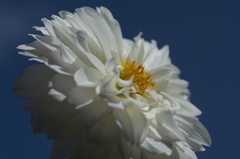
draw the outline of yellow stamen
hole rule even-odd
[[[150,86],[155,87],[157,82],[153,81],[152,75],[148,72],[147,72],[142,64],[141,65],[137,65],[137,62],[135,61],[130,62],[128,61],[125,62],[121,61],[121,64],[123,68],[124,69],[120,70],[120,78],[124,80],[129,80],[131,77],[132,76],[134,77],[134,81],[133,82],[137,84],[139,86],[139,90],[138,94],[142,95],[149,85]]]

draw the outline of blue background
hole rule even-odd
[[[24,0],[20,1],[10,0],[0,0],[0,60],[1,82],[0,139],[0,151],[1,159],[43,159],[48,158],[53,141],[47,140],[45,135],[32,134],[32,130],[30,122],[30,114],[24,111],[23,106],[26,100],[15,97],[11,89],[18,76],[23,69],[36,63],[27,60],[28,58],[17,54],[18,50],[15,48],[19,45],[32,42],[34,39],[26,35],[30,33],[40,34],[30,27],[35,26],[43,26],[40,18],[45,17],[49,19],[52,14],[56,14],[61,10],[67,10],[73,12],[75,8],[86,6],[92,7],[103,6],[108,8],[119,22],[121,26],[124,37],[131,39],[141,31],[143,32],[143,37],[147,40],[156,39],[160,48],[165,44],[170,44],[170,56],[174,64],[178,66],[182,71],[181,78],[190,81],[191,101],[202,110],[203,114],[200,116],[200,120],[206,127],[209,131],[212,138],[212,146],[204,152],[197,152],[197,156],[201,159],[232,159],[239,158],[240,130],[239,77],[240,29],[240,5],[237,1],[195,1],[191,0],[173,1],[154,1],[124,0],[118,1],[108,0],[86,0],[70,1],[51,0],[32,1]]]

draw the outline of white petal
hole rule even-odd
[[[60,102],[61,102],[67,97],[65,95],[60,92],[59,92],[54,89],[50,89],[50,92],[49,90],[48,95],[52,96],[54,99]]]
[[[95,42],[94,40],[89,34],[88,32],[87,38],[87,42],[89,51],[98,58],[98,59],[104,63],[106,62],[106,60],[105,55],[103,51],[96,40]]]
[[[77,85],[77,86],[86,87],[92,87],[97,86],[98,82],[103,75],[102,73],[95,69],[90,67],[86,67],[84,68],[83,68],[77,71],[74,75],[74,79]]]
[[[107,94],[101,93],[103,94],[99,94],[100,97],[106,101],[107,101],[109,106],[115,108],[120,109],[124,109],[128,107],[131,103],[126,97],[120,94],[116,95],[118,94]]]
[[[121,54],[123,50],[122,34],[121,29],[119,24],[113,17],[111,13],[108,9],[104,7],[99,7],[101,8],[97,8],[98,12],[101,13],[101,14],[104,18],[110,27],[114,35],[116,42],[118,50],[118,53]]]
[[[53,38],[55,37],[46,36],[42,36],[30,34],[28,34],[34,38],[45,47],[50,50],[52,51],[56,51],[57,49],[55,47],[51,46],[51,42],[52,38]]]
[[[86,16],[83,12],[83,9],[81,8],[79,8],[74,10],[76,10],[75,14],[74,12],[74,17],[69,17],[67,18],[68,22],[69,22],[76,28],[78,29],[76,30],[85,30],[88,34],[93,40],[94,41],[96,42],[98,46],[102,49],[100,45],[96,36],[93,31],[88,24],[86,20]]]
[[[60,43],[60,52],[63,60],[68,63],[71,64],[75,61],[77,57],[76,56],[72,51],[67,48],[64,44]],[[84,64],[83,66],[85,66]]]
[[[25,89],[20,91],[15,94],[16,97],[19,97],[27,99],[32,99],[40,97],[46,95],[48,93],[49,89],[50,88],[46,87],[46,85],[39,85],[35,87],[30,89]]]
[[[78,51],[77,44],[76,46],[75,39],[75,35],[70,33],[69,32],[67,27],[63,27],[55,22],[53,22],[52,25],[53,25],[53,29],[56,35],[56,36],[58,39],[59,40],[65,45],[71,49],[74,53],[77,53]],[[57,44],[58,46],[61,44]]]
[[[131,105],[126,109],[130,117],[131,121],[133,124],[133,132],[134,130],[133,139],[135,144],[138,145],[142,143],[145,139],[148,133],[148,122],[145,117],[145,116],[142,112],[138,107],[134,105]]]
[[[74,136],[70,137],[66,139],[60,140],[55,140],[54,144],[53,145],[49,159],[63,159],[65,158],[77,148],[78,144],[79,136],[81,135],[77,134]]]
[[[77,44],[80,50],[85,53],[90,53],[87,42],[86,38],[87,40],[87,32],[82,30],[79,31],[75,34],[77,34],[76,39]]]
[[[50,81],[49,86],[55,89],[60,92],[66,94],[64,95],[68,95],[68,93],[72,88],[76,86],[76,83],[74,81],[72,76],[65,75],[61,74],[56,74]]]
[[[42,22],[43,21],[46,28],[46,29],[51,36],[50,35],[51,39],[51,44],[59,45],[59,41],[56,37],[55,30],[54,32],[53,26],[51,22],[52,21],[47,20],[46,18],[42,18]]]
[[[129,96],[128,94],[127,97],[129,100],[130,101],[135,104],[140,108],[144,107],[150,104],[148,102],[143,96],[136,94],[132,94]]]
[[[129,141],[125,140],[126,139],[121,136],[120,139],[119,146],[122,156],[127,159],[141,159],[141,150],[138,145],[133,144]],[[111,159],[110,157],[109,159]]]
[[[156,91],[160,92],[164,92],[165,91],[168,84],[169,80],[158,80],[160,81],[156,81],[156,86],[155,87]]]
[[[149,110],[150,111],[144,112],[144,113],[147,119],[153,119],[155,116],[155,109],[153,108]]]
[[[184,89],[188,87],[189,83],[187,81],[179,79],[172,79],[170,80],[169,81],[169,86],[173,87],[177,87],[184,88]]]
[[[162,138],[157,131],[157,130],[150,125],[149,126],[148,137],[156,141],[162,141]]]
[[[74,74],[77,69],[73,67],[73,66],[68,63],[67,63],[64,61],[63,60],[61,57],[61,55],[59,51],[56,51],[48,53],[46,57],[48,58],[48,62],[46,64],[47,66],[54,65],[62,67],[62,71],[63,71],[69,74]]]
[[[41,97],[39,97],[24,104],[25,110],[34,114],[37,115],[45,117],[51,117],[51,118],[57,114],[60,110],[61,109],[67,106],[64,103],[56,101],[56,100],[49,96],[46,95],[40,98]]]
[[[170,77],[172,73],[172,69],[168,67],[158,67],[160,68],[156,68],[151,70],[151,75],[152,73],[153,79],[154,81],[163,80]]]
[[[22,71],[13,87],[13,91],[18,91],[24,89],[31,89],[43,84],[44,86],[44,83],[47,87],[49,81],[56,73],[46,66],[45,65],[37,64],[39,65],[34,65],[27,68]]]
[[[154,141],[154,140],[148,137],[147,137],[141,145],[141,149],[142,148],[147,151],[151,153],[157,154],[161,154],[164,153],[168,155],[169,156],[172,152],[171,147],[170,147],[162,142],[158,141]]]
[[[38,58],[40,55],[36,53],[33,53],[25,51],[23,52],[19,52],[20,55],[28,56],[31,57]]]
[[[168,82],[167,87],[163,88],[161,88],[161,92],[162,91],[166,93],[173,96],[180,95],[184,95],[186,92],[185,91],[188,86],[188,82],[184,80],[176,79],[172,79],[168,80]],[[157,89],[160,90],[160,88]]]
[[[56,72],[60,74],[66,75],[70,75],[71,76],[74,71],[68,71],[64,69],[63,68],[63,67],[57,65],[44,63],[44,64]]]
[[[68,39],[69,38],[70,38],[72,42],[72,43],[69,44],[69,41],[66,41],[65,44],[78,58],[79,60],[80,58],[82,62],[80,63],[84,63],[87,66],[91,67],[93,66],[89,60],[86,56],[84,52],[81,51],[81,48],[79,51],[79,47],[78,42],[74,42],[76,41],[75,36],[72,35],[72,37],[64,38],[66,37],[61,37],[65,40],[64,41]],[[82,40],[84,44],[84,42],[86,41]],[[63,35],[66,36],[70,36],[68,35]],[[58,33],[61,34],[61,33],[62,32]],[[78,33],[77,36],[78,38]],[[81,44],[80,46],[82,46]]]
[[[198,108],[188,101],[182,99],[176,98],[176,101],[179,101],[177,102],[181,105],[181,109],[178,111],[183,112],[184,110],[184,114],[193,116],[197,116],[202,114],[202,113]]]
[[[29,46],[22,44],[24,45],[20,45],[16,48],[18,49],[25,50],[35,50],[35,48],[31,46]]]
[[[124,52],[126,53],[130,53],[134,44],[135,43],[131,40],[124,38],[123,39]]]
[[[126,140],[130,140],[133,141],[130,139],[133,139],[133,122],[132,124],[131,119],[128,113],[125,109],[121,110],[122,109],[114,109],[113,112],[114,117],[116,122],[120,128],[122,132],[124,137]]]
[[[86,57],[87,55],[88,60],[91,61],[92,65],[93,65],[104,74],[105,74],[105,68],[103,64],[97,57],[90,53],[90,52],[87,45],[86,39],[87,33],[84,31],[78,31],[77,34],[76,42],[78,47],[85,55]]]
[[[73,33],[70,29],[71,25],[65,20],[64,20],[60,17],[56,15],[53,15],[50,17],[54,19],[53,22],[56,23],[62,27],[68,32],[66,33],[73,35]]]
[[[66,19],[67,16],[71,16],[72,18],[73,14],[67,11],[63,10],[59,12],[59,15],[64,19]]]
[[[87,53],[86,55],[88,58],[92,63],[95,67],[96,68],[104,74],[107,74],[105,72],[105,68],[102,62],[95,56],[93,54]]]
[[[113,37],[112,32],[110,28],[107,24],[103,17],[99,15],[96,11],[90,8],[85,7],[81,9],[85,15],[85,17],[84,17],[89,26],[92,30],[96,36],[100,45],[104,52],[107,60],[108,60],[112,57],[111,54],[110,48],[112,49],[116,48],[116,45],[115,40]]]
[[[106,71],[106,73],[110,76],[114,75],[113,74],[113,70],[117,69],[116,68],[116,58],[114,57],[112,58],[105,63]]]
[[[158,50],[157,46],[157,42],[154,40],[152,40],[151,43],[150,43],[146,41],[144,41],[144,57],[143,64],[145,61],[148,57],[148,56],[152,55],[151,54],[154,50]]]
[[[74,88],[70,91],[69,96],[70,103],[71,103],[77,106],[79,105],[86,104],[92,101],[93,101],[93,99],[96,95],[95,88],[89,87],[91,88],[87,87],[76,87]]]
[[[94,143],[96,143],[97,146],[104,144],[105,144],[114,140],[120,132],[120,130],[117,124],[115,123],[114,118],[112,112],[110,112],[101,117],[101,119],[88,131],[87,132],[90,137],[89,140]]]
[[[123,89],[119,90],[117,89],[116,85],[118,84],[116,78],[112,77],[110,80],[103,85],[102,86],[102,93],[107,94],[113,94],[111,95],[115,94],[119,94],[122,93]]]
[[[174,146],[177,151],[178,154],[180,159],[197,159],[197,157],[195,153],[188,147],[186,147],[182,144],[177,144],[178,142],[174,144],[176,146]]]
[[[31,124],[33,128],[33,133],[46,133],[46,131],[50,122],[50,119],[42,116],[34,115],[36,114],[31,114]]]
[[[40,56],[40,55],[44,56],[48,53],[52,51],[53,50],[51,50],[44,45],[40,42],[38,41],[34,41],[34,42],[29,44],[23,45],[18,46],[17,49],[21,49],[31,53],[35,55]]]
[[[122,59],[123,61],[127,61],[127,59],[131,51],[134,44],[132,40],[127,39],[123,39],[123,44],[124,50],[122,54]]]
[[[33,26],[33,29],[34,27],[37,31],[41,31],[42,33],[42,34],[46,35],[50,35],[49,34],[45,27],[41,27]]]
[[[183,133],[186,137],[186,142],[193,148],[197,151],[201,151],[203,150],[201,145],[204,144],[202,145],[210,146],[211,144],[211,139],[209,134],[207,130],[198,120],[198,119],[193,117],[184,115],[179,113],[177,113],[174,117],[176,120],[178,124],[178,126],[185,132]]]
[[[170,102],[170,106],[165,106],[169,109],[170,109],[173,115],[179,110],[181,109],[181,107],[179,103],[173,98],[169,95],[163,92],[160,92],[160,95],[162,95],[165,101],[166,100]]]
[[[109,106],[115,108],[120,109],[124,109],[125,107],[121,99],[121,98],[118,97],[114,95],[109,95],[108,97],[107,95],[108,104]]]
[[[28,99],[31,99],[39,97],[43,95],[46,95],[50,89],[49,87],[48,89],[48,83],[51,78],[55,75],[55,72],[50,69],[44,65],[35,65],[27,68],[21,73],[16,83],[14,84],[13,89],[15,91],[20,91],[15,94],[15,96],[16,96]]]
[[[129,53],[130,61],[132,61],[136,60],[138,65],[141,64],[142,64],[143,59],[144,55],[144,50],[143,39],[141,39],[142,32],[141,34],[141,31],[137,37],[135,37],[135,43],[130,54]]]
[[[111,109],[108,105],[106,101],[105,101],[100,98],[99,98],[97,99],[96,99],[91,103],[86,106],[79,109],[79,112],[81,120],[87,128],[89,128],[93,126],[104,114],[108,113]]]
[[[144,65],[146,69],[147,70],[151,71],[153,69],[161,66],[165,64],[165,62],[168,58],[169,54],[169,48],[166,44],[163,48],[157,51],[152,52],[145,61],[144,64]]]
[[[156,119],[157,125],[153,124],[151,124],[158,132],[161,137],[166,141],[179,141],[184,140],[184,136],[183,135],[179,129],[170,111],[171,110],[165,109],[161,109],[157,108],[156,110],[155,108],[156,114]]]

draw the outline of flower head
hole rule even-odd
[[[204,150],[203,145],[209,146],[211,142],[208,132],[196,116],[200,115],[201,111],[189,102],[188,82],[183,80],[179,79],[180,70],[170,62],[168,45],[159,50],[154,40],[150,43],[141,38],[141,32],[133,41],[123,38],[119,24],[113,17],[110,11],[103,7],[95,9],[84,7],[76,10],[74,14],[63,10],[59,13],[61,17],[53,15],[53,20],[41,19],[46,27],[35,27],[35,29],[42,32],[43,36],[31,35],[37,40],[32,43],[17,47],[23,50],[20,54],[33,57],[29,60],[35,60],[43,64],[30,66],[22,72],[13,88],[17,92],[16,96],[32,100],[24,105],[26,110],[32,113],[31,119],[34,133],[46,133],[49,139],[55,139],[51,154],[49,159],[58,159],[67,157],[73,159],[77,158],[124,159],[141,159],[170,158],[174,159],[181,158],[197,158],[194,152]]]

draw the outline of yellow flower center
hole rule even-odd
[[[134,77],[134,81],[133,82],[137,84],[139,88],[138,94],[142,95],[144,93],[148,86],[153,87],[157,86],[156,85],[156,83],[153,79],[152,75],[148,72],[147,72],[142,64],[141,65],[137,65],[137,63],[135,60],[131,62],[127,61],[125,62],[121,61],[121,65],[123,68],[124,69],[120,70],[120,78],[124,80],[129,80],[131,77],[132,76]]]

